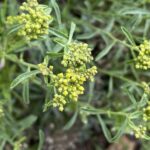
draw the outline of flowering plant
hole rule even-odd
[[[127,134],[141,140],[150,141],[149,133],[150,115],[150,91],[148,78],[150,66],[150,43],[146,34],[148,23],[146,24],[144,38],[136,38],[133,34],[137,35],[141,34],[141,28],[137,34],[129,30],[129,25],[122,21],[123,19],[118,20],[107,14],[102,6],[105,6],[107,2],[100,2],[96,1],[92,3],[88,0],[84,4],[87,8],[87,10],[78,6],[81,13],[79,19],[76,13],[73,18],[70,13],[66,12],[73,8],[69,9],[70,5],[74,6],[74,2],[69,3],[61,13],[56,0],[51,0],[45,5],[40,4],[37,0],[27,0],[18,7],[18,3],[14,0],[12,6],[8,0],[0,6],[1,11],[0,16],[0,134],[0,149],[5,149],[7,146],[19,150],[25,147],[30,148],[28,137],[30,137],[28,133],[33,124],[39,128],[44,128],[44,125],[55,121],[59,118],[69,115],[69,122],[65,125],[64,130],[68,130],[77,122],[81,121],[83,126],[90,126],[90,119],[96,118],[96,124],[100,126],[107,141],[111,143],[119,140],[122,136]],[[124,18],[124,14],[134,15],[138,12],[140,18],[143,14],[148,14],[147,10],[143,11],[138,10],[120,10],[120,16]],[[91,16],[97,14],[97,7],[102,9],[104,15],[101,19],[107,22],[107,17],[111,18],[106,28],[101,29],[97,24],[103,27],[103,21],[97,16]],[[39,150],[44,146],[44,132],[39,129],[39,142],[35,147]],[[119,5],[123,6],[128,4],[119,1],[116,5],[115,0],[112,3],[112,8],[120,9]],[[149,1],[139,2],[140,6],[147,3]],[[128,16],[131,23],[134,20]],[[68,23],[68,19],[74,21]],[[118,29],[117,23],[121,24]],[[91,18],[90,22],[86,19]],[[61,18],[63,15],[63,23]],[[90,39],[94,38],[94,42]],[[100,35],[100,40],[97,41]]]

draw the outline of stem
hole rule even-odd
[[[109,75],[110,76],[117,78],[126,82],[131,83],[136,85],[141,86],[140,84],[134,81],[124,77],[120,75],[115,74],[109,71],[101,69],[98,69],[98,72]]]
[[[122,41],[118,39],[110,33],[105,31],[106,30],[97,29],[97,32],[98,30],[101,34],[101,32],[105,34],[113,40],[122,44],[129,48],[132,48],[132,46],[128,44],[124,41]]]
[[[117,112],[111,111],[111,110],[97,109],[91,106],[84,104],[80,102],[79,104],[82,111],[85,111],[91,114],[95,115],[99,114],[100,115],[105,115],[112,116],[110,115],[116,116],[120,116],[129,117],[129,114],[124,112],[119,112],[121,111]],[[88,108],[86,108],[87,105]]]
[[[27,67],[38,69],[37,65],[32,64],[25,62],[21,59],[21,60],[17,58],[16,59],[12,59],[8,56],[10,55],[4,55],[6,56],[4,57],[10,61],[14,62],[18,64],[21,64]]]

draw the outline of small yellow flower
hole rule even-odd
[[[39,64],[38,65],[39,69],[41,73],[45,76],[47,76],[51,74],[53,70],[53,66],[50,66],[49,68],[43,63]]]
[[[146,127],[145,127],[141,125],[138,127],[137,126],[134,130],[136,139],[137,138],[143,138],[145,136],[147,128],[146,130]]]
[[[147,106],[145,106],[147,107],[143,109],[143,120],[146,121],[150,121],[150,101],[149,101]]]

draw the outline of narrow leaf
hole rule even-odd
[[[76,111],[73,116],[69,121],[64,127],[63,130],[68,130],[72,127],[76,120],[77,119],[78,111]]]
[[[62,23],[61,22],[61,16],[59,7],[56,2],[55,0],[51,0],[51,3],[55,11],[57,19],[59,25],[60,27]]]
[[[137,106],[137,102],[134,96],[132,96],[134,95],[129,92],[131,91],[126,90],[126,92],[128,95],[131,101],[135,107]]]
[[[14,32],[18,31],[19,29],[23,27],[23,25],[15,25],[14,27],[10,29],[10,30],[7,34],[9,35]]]
[[[120,128],[117,132],[115,136],[113,137],[111,137],[111,134],[105,124],[102,118],[98,115],[97,116],[98,120],[101,125],[103,131],[106,138],[109,142],[114,142],[118,140],[122,135],[125,131],[125,129],[127,125],[127,118],[124,120]]]
[[[29,104],[29,80],[28,80],[24,82],[23,85],[23,97],[24,103]]]
[[[136,45],[131,34],[130,33],[126,28],[122,26],[121,29],[126,37],[127,37],[128,41],[132,44],[131,45],[135,46]]]
[[[69,37],[68,43],[70,43],[72,41],[73,35],[75,31],[76,26],[75,23],[73,23],[72,21],[71,26]]]
[[[18,123],[21,128],[22,131],[27,128],[31,127],[31,126],[37,119],[37,117],[33,115],[31,115],[22,120]]]
[[[80,40],[90,39],[94,37],[100,33],[97,31],[93,32],[93,30],[91,34],[91,32],[82,34],[77,36],[77,39]]]
[[[40,128],[39,133],[39,141],[38,150],[42,150],[44,148],[42,148],[44,144],[44,133]]]
[[[41,72],[37,70],[33,70],[35,71],[26,72],[22,74],[15,78],[11,84],[10,88],[12,89],[25,80],[35,75],[40,73]]]
[[[59,53],[51,52],[47,52],[47,56],[48,55],[52,58],[62,57],[63,55],[63,53]]]
[[[95,60],[98,61],[108,54],[112,48],[115,44],[115,42],[113,42],[104,49],[96,56]]]

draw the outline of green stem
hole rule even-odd
[[[85,103],[83,106],[80,102],[80,108],[81,110],[91,114],[93,115],[97,115],[97,114],[101,115],[105,115],[112,116],[110,115],[116,116],[120,116],[129,117],[129,114],[128,113],[120,112],[121,111],[117,112],[111,111],[111,110],[97,109],[93,107],[89,106],[91,108],[86,108]]]
[[[36,69],[38,69],[37,65],[31,64],[26,62],[21,59],[21,60],[17,58],[18,59],[12,59],[7,55],[5,55],[5,58],[9,60],[10,61],[11,61],[15,63],[24,65],[24,66]]]
[[[126,82],[131,83],[136,85],[141,86],[140,84],[134,81],[124,77],[120,75],[117,75],[117,74],[110,71],[105,70],[101,69],[98,69],[98,72],[109,75],[110,76],[114,77]]]

